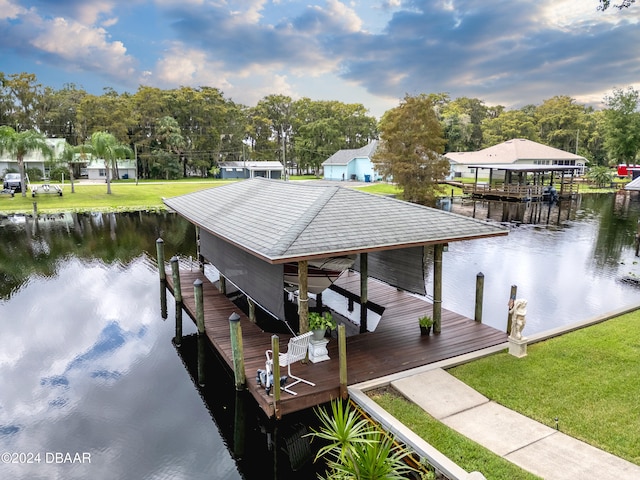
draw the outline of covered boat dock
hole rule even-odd
[[[252,179],[164,200],[166,205],[197,226],[200,268],[197,272],[180,272],[183,287],[199,278],[204,287],[206,335],[215,349],[232,369],[229,317],[234,312],[240,316],[244,349],[244,366],[249,390],[267,415],[276,417],[327,402],[341,393],[336,339],[330,340],[327,348],[330,360],[294,365],[293,370],[315,383],[314,387],[297,384],[298,396],[283,393],[278,405],[255,381],[256,370],[264,367],[266,350],[270,348],[272,333],[263,330],[255,318],[256,307],[293,326],[291,333],[279,335],[280,352],[286,351],[288,337],[308,331],[309,310],[324,308],[308,296],[306,276],[309,261],[348,255],[358,256],[353,269],[342,273],[333,288],[356,298],[361,311],[357,333],[346,339],[348,384],[357,383],[505,342],[505,333],[442,309],[442,276],[443,253],[448,242],[480,239],[508,234],[507,229],[493,223],[335,185]],[[284,263],[298,263],[299,287],[295,294],[297,314],[293,322],[285,313]],[[428,248],[432,254],[434,283],[433,301],[426,301],[424,274]],[[249,312],[240,312],[226,294],[227,281],[247,296]],[[435,336],[423,337],[419,335],[418,318],[424,315],[433,316]],[[371,302],[384,310],[375,330],[368,325],[367,313]],[[202,265],[209,261],[221,274],[216,286],[204,277]],[[184,309],[192,318],[196,318],[195,301],[190,299],[190,288],[183,288]],[[168,288],[174,288],[168,275]]]
[[[475,183],[462,185],[464,193],[474,199],[519,202],[529,201],[533,202],[550,201],[574,198],[578,192],[578,184],[575,180],[575,173],[582,168],[578,166],[562,165],[514,164],[474,164],[467,167],[475,170]],[[488,181],[479,181],[479,174],[481,170],[488,171]]]

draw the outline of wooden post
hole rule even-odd
[[[197,336],[198,340],[198,382],[200,386],[204,386],[205,382],[205,336],[204,315],[203,292],[203,281],[197,278],[194,282],[194,293],[196,308],[196,323],[198,332]]]
[[[162,318],[166,319],[168,314],[167,311],[167,303],[166,280],[166,274],[164,256],[164,242],[162,238],[158,238],[156,242],[157,259],[158,269],[160,281],[160,291],[161,313]]]
[[[255,303],[251,298],[247,297],[248,306],[249,314],[249,319],[252,323],[256,323],[255,304]]]
[[[433,329],[435,335],[441,333],[442,309],[442,268],[443,244],[434,244],[434,272],[433,301]]]
[[[347,365],[346,342],[346,330],[344,324],[340,324],[337,329],[338,331],[338,340],[339,362],[339,371],[340,393],[341,397],[345,400],[348,396],[347,385]]]
[[[161,282],[166,280],[165,262],[164,249],[164,242],[162,238],[158,238],[156,241],[157,259],[159,274]]]
[[[244,389],[246,384],[246,378],[244,360],[243,346],[242,333],[240,321],[240,316],[234,311],[229,318],[232,354],[235,383],[235,387],[238,392]]]
[[[298,305],[299,327],[299,335],[309,331],[309,324],[308,315],[309,311],[308,302],[308,261],[304,260],[298,262],[299,299]]]
[[[482,272],[478,272],[476,279],[476,288],[475,311],[475,322],[482,323],[483,300],[484,280],[484,276]]]
[[[176,312],[175,323],[175,332],[174,343],[178,346],[180,346],[182,341],[182,320],[183,302],[181,290],[181,285],[179,269],[179,263],[178,258],[175,256],[170,259],[174,288],[175,308]]]
[[[219,277],[219,290],[222,294],[226,295],[226,279],[220,272]]]
[[[279,353],[279,337],[276,335],[272,335],[271,340],[271,346],[273,362],[273,382],[272,389],[273,387],[274,410],[276,418],[279,419],[281,418],[281,413],[279,407],[280,398],[281,394],[280,389],[280,376]]]
[[[204,273],[204,258],[201,253],[200,227],[196,226],[195,228],[196,238],[196,250],[198,265],[199,269],[201,273]]]
[[[508,305],[508,309],[511,310],[512,307],[517,295],[517,286],[512,284],[510,292],[510,296]],[[512,323],[512,317],[510,311],[508,314],[506,333],[509,334],[511,333]]]
[[[368,254],[365,252],[360,253],[360,333],[366,333],[368,329],[367,321],[368,299]]]

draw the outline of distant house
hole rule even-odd
[[[265,178],[276,179],[282,178],[284,169],[283,165],[277,161],[228,161],[219,163],[220,172],[219,174],[221,179],[243,179],[259,177]]]
[[[86,167],[82,167],[82,176],[86,175],[89,180],[106,180],[106,170],[104,160],[91,158],[87,163]],[[136,178],[136,161],[132,159],[117,160],[117,171],[120,179]]]
[[[378,179],[379,175],[375,169],[371,158],[377,149],[378,141],[374,140],[367,145],[358,149],[348,149],[340,150],[334,154],[322,163],[324,174],[324,179],[329,180],[337,180],[341,181],[345,180],[374,181]]]
[[[42,171],[45,176],[48,172],[47,161],[40,151],[31,151],[25,155],[24,160],[25,169],[31,169],[36,168]],[[66,141],[65,139],[57,138],[47,138],[46,143],[52,148],[53,154],[53,159],[58,159],[62,152],[63,152]],[[0,173],[10,170],[18,170],[17,158],[4,154],[0,157]]]
[[[578,173],[583,173],[587,160],[581,156],[525,139],[514,139],[474,152],[450,152],[443,155],[449,160],[451,167],[450,178],[475,177],[475,166],[486,165],[511,165],[518,164],[560,166],[579,166]]]

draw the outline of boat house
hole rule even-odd
[[[313,299],[308,296],[305,274],[310,264],[320,259],[356,256],[355,264],[336,281],[336,290],[360,307],[360,321],[355,333],[347,339],[347,350],[354,360],[348,364],[350,382],[363,381],[504,342],[507,334],[442,309],[441,273],[443,253],[449,243],[506,235],[509,231],[496,224],[382,196],[374,195],[342,186],[317,182],[289,182],[256,178],[163,200],[167,206],[196,226],[200,258],[215,266],[224,282],[230,282],[244,294],[249,301],[283,322],[298,322],[287,317],[285,305],[290,294],[285,287],[285,267],[292,264],[297,267],[300,280],[296,300],[301,334]],[[264,411],[270,416],[308,408],[337,397],[339,393],[338,367],[330,361],[304,366],[305,374],[317,383],[314,387],[302,385],[297,396],[285,394],[278,409],[265,392],[250,381],[248,387]],[[264,368],[265,350],[269,348],[269,336],[243,315],[243,335],[253,335],[244,345],[253,345],[254,353],[246,352],[245,367],[251,378],[258,368]],[[428,248],[433,255],[434,287],[432,303],[405,292],[425,293],[425,253]],[[426,313],[433,315],[435,336],[430,349],[412,331],[418,331],[417,318]],[[229,324],[220,327],[212,320],[206,327],[217,332],[209,336],[223,356],[228,355],[220,336],[229,336]],[[375,327],[367,324],[368,304],[377,304],[384,310]],[[225,309],[218,317],[226,322],[230,309]],[[336,342],[332,342],[329,352],[333,358]],[[314,309],[322,301],[319,294]]]

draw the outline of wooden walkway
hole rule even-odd
[[[432,305],[425,300],[369,278],[368,285],[368,300],[385,308],[376,331],[347,337],[347,368],[349,385],[392,374],[499,344],[507,341],[506,333],[443,309],[442,314],[442,334],[421,337],[417,320],[420,316],[431,313]],[[270,348],[272,333],[262,331],[257,325],[252,323],[245,314],[199,271],[180,271],[184,311],[195,320],[195,304],[193,282],[198,278],[203,281],[205,331],[212,345],[232,370],[229,316],[234,312],[239,313],[242,331],[247,388],[268,417],[277,416],[272,396],[268,396],[263,388],[258,386],[255,379],[257,370],[265,368],[265,351]],[[332,338],[328,346],[330,361],[292,365],[293,373],[315,383],[315,388],[305,384],[294,385],[297,396],[282,392],[277,414],[283,415],[320,405],[339,397],[339,372],[337,339]],[[360,276],[353,272],[345,272],[335,284],[355,294],[359,294]],[[280,350],[285,352],[290,335],[279,334]],[[173,292],[171,271],[167,273],[167,288]]]

